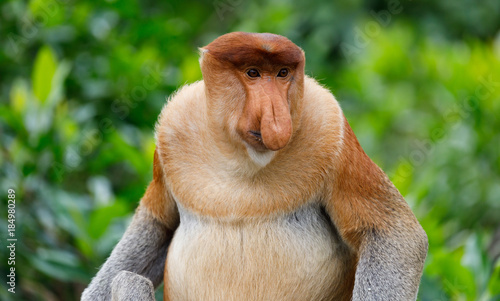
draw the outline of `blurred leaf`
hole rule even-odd
[[[500,299],[500,260],[497,260],[497,262],[494,268],[494,270],[490,278],[490,280],[488,284],[488,291],[490,295]]]
[[[408,190],[412,182],[414,166],[407,160],[399,160],[401,161],[397,167],[395,172],[391,179],[402,195],[405,196],[408,192]]]
[[[28,92],[28,87],[27,82],[21,79],[16,79],[13,83],[10,94],[11,106],[14,111],[18,113],[20,113],[24,111],[27,101],[29,90]]]
[[[20,132],[22,132],[24,128],[24,127],[21,116],[18,112],[11,110],[11,108],[7,106],[0,104],[0,118],[3,123],[7,124],[10,128],[15,129],[16,129]]]
[[[490,275],[491,269],[490,263],[488,259],[488,256],[481,243],[480,234],[473,233],[468,239],[465,245],[465,251],[464,255],[462,259],[462,264],[467,267],[474,273],[475,282],[479,292],[485,291],[487,286]]]
[[[41,103],[45,103],[50,93],[52,86],[52,80],[56,72],[57,66],[57,62],[54,54],[51,48],[47,46],[43,46],[38,52],[34,65],[32,74],[33,90],[34,94]]]
[[[39,249],[35,255],[31,258],[31,263],[41,271],[54,278],[64,281],[68,279],[79,279],[83,281],[86,281],[86,276],[83,270],[80,266],[80,260],[68,251],[56,250]]]
[[[456,298],[465,298],[472,301],[475,299],[476,293],[476,288],[473,273],[460,263],[463,254],[463,250],[459,249],[449,253],[442,249],[439,249],[433,253],[431,262],[426,267],[426,272],[430,275],[437,276],[441,279],[443,287],[450,295]]]
[[[64,4],[67,3],[63,1],[43,0],[30,0],[29,3],[29,7],[31,11],[33,17],[36,21],[40,21],[46,26],[50,26],[59,23],[63,20],[63,16]]]
[[[92,212],[89,223],[88,230],[89,235],[94,239],[97,239],[101,237],[107,229],[110,223],[114,218],[123,216],[128,213],[128,207],[124,203],[116,202],[109,206],[101,207],[96,209]]]
[[[194,52],[193,54],[189,55],[186,56],[181,67],[181,71],[183,76],[184,81],[188,83],[190,82],[194,82],[201,79],[201,72],[199,68],[199,64],[197,54],[196,56]]]
[[[124,162],[131,164],[139,174],[144,174],[148,172],[150,168],[149,164],[145,164],[145,158],[140,150],[130,145],[121,135],[117,130],[110,135],[109,140],[114,146],[113,152],[115,152],[114,157],[119,160],[127,160]]]
[[[52,109],[59,103],[63,100],[64,96],[64,82],[69,73],[71,69],[71,64],[67,60],[63,60],[57,67],[51,81],[51,89],[48,96],[49,103]]]

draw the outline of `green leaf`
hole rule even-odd
[[[491,277],[488,285],[488,289],[489,293],[493,296],[500,297],[500,260],[497,260],[497,263],[495,267]]]
[[[66,60],[62,60],[58,65],[53,75],[51,83],[51,89],[47,98],[46,107],[51,110],[64,99],[64,82],[69,73],[71,69],[71,65],[70,62]]]
[[[474,279],[474,275],[468,268],[461,264],[461,260],[463,256],[463,247],[450,252],[446,250],[442,249],[437,250],[429,257],[428,264],[425,269],[426,274],[430,276],[439,276],[443,289],[456,300],[474,300],[475,296],[477,296],[477,290]]]
[[[82,281],[86,281],[87,279],[80,262],[79,258],[69,251],[39,248],[31,260],[31,264],[38,270],[49,276],[53,277],[62,281],[66,281],[69,279],[73,279]]]
[[[461,261],[462,265],[467,268],[473,273],[475,282],[477,287],[480,292],[484,291],[488,283],[491,270],[490,265],[486,251],[482,247],[482,240],[479,234],[473,233],[467,240],[465,244],[464,254]]]
[[[392,180],[396,187],[398,188],[402,195],[407,195],[409,191],[409,188],[411,184],[413,179],[414,167],[412,163],[407,159],[400,159],[400,162],[397,167],[396,170],[392,176]]]
[[[53,26],[53,25],[62,23],[64,21],[63,14],[66,8],[67,1],[41,0],[30,0],[29,3],[29,9],[33,18],[37,18],[42,21],[44,26],[49,27]]]
[[[28,87],[25,81],[21,79],[16,79],[13,83],[12,90],[11,88],[10,94],[11,106],[14,111],[18,113],[19,113],[23,112],[26,106],[28,95]]]
[[[35,60],[32,76],[33,92],[36,97],[42,104],[46,102],[52,88],[52,80],[56,71],[57,67],[57,62],[54,54],[50,47],[44,45],[39,51]]]
[[[194,82],[201,79],[201,73],[198,60],[198,56],[192,55],[184,59],[181,66],[181,70],[183,75],[183,79],[187,82]]]
[[[114,218],[124,216],[128,212],[127,208],[125,204],[121,202],[116,202],[110,206],[102,207],[94,211],[91,216],[88,229],[88,233],[92,238],[97,239],[103,235],[108,228],[109,225]]]

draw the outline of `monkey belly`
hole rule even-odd
[[[181,221],[172,241],[168,252],[165,283],[167,300],[334,300],[336,287],[342,281],[344,270],[342,256],[342,249],[339,245],[335,231],[323,215],[318,205],[307,205],[292,214],[279,217],[271,217],[228,222],[197,216],[180,207]]]

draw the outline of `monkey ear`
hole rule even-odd
[[[199,49],[198,47],[200,57],[199,60],[200,66],[202,63],[204,58],[205,52],[206,54],[209,50],[205,48],[201,47]]]

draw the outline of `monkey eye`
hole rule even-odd
[[[288,69],[284,68],[280,70],[277,76],[280,77],[286,77],[288,75],[289,71]]]
[[[255,69],[251,69],[247,71],[247,75],[253,78],[258,77],[260,77],[260,73]]]

